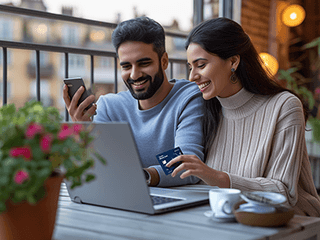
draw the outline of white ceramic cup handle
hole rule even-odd
[[[228,215],[230,215],[232,212],[231,206],[228,200],[223,200],[219,202],[219,207],[222,211],[224,213]]]

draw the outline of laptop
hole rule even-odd
[[[91,132],[95,137],[93,144],[94,149],[107,161],[105,166],[97,159],[95,159],[95,165],[93,169],[87,170],[97,176],[94,180],[81,186],[71,189],[71,182],[65,181],[71,200],[77,203],[88,204],[119,209],[149,214],[156,214],[208,203],[209,201],[208,191],[199,191],[152,187],[148,187],[140,160],[139,155],[131,128],[129,124],[125,122],[110,122],[106,123],[81,123],[87,126],[91,124],[93,128]]]

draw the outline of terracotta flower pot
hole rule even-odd
[[[29,203],[25,202],[18,204],[14,204],[11,202],[7,202],[7,210],[0,215],[0,239],[3,240],[16,239],[31,240],[42,240],[51,239],[53,233],[55,222],[58,203],[60,188],[63,177],[61,174],[61,176],[51,177],[45,182],[45,186],[47,195],[35,205],[30,205]]]

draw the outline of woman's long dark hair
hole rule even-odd
[[[247,91],[257,94],[264,95],[273,95],[283,91],[290,91],[287,89],[282,87],[274,80],[270,76],[264,69],[262,66],[262,61],[254,47],[249,37],[238,23],[226,18],[216,18],[202,22],[189,33],[186,44],[186,50],[190,43],[197,43],[205,50],[216,55],[225,60],[232,56],[239,55],[240,57],[240,62],[235,72],[238,80]],[[213,98],[205,101],[204,122],[203,127],[205,150],[205,158],[207,155],[209,150],[213,143],[220,120],[221,110],[221,105],[217,98]],[[305,121],[307,118],[307,112],[305,108]]]

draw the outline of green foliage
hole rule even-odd
[[[297,72],[300,68],[294,67],[287,70],[278,70],[279,77],[277,78],[286,80],[288,89],[292,90],[301,96],[305,102],[309,103],[309,109],[313,108],[315,104],[315,99],[311,91],[302,85],[302,84],[311,80],[306,78]],[[313,39],[310,43],[305,44],[302,48],[303,50],[310,49],[309,54],[305,55],[310,59],[310,70],[316,75],[320,68],[320,37]],[[312,127],[313,133],[313,140],[320,143],[320,119],[309,117],[309,122]],[[312,48],[316,48],[316,51],[312,50]]]
[[[320,37],[319,37],[315,39],[309,43],[308,43],[303,46],[303,49],[307,49],[315,47],[317,47],[318,56],[320,56]]]
[[[94,179],[94,175],[87,173],[87,170],[95,165],[92,157],[92,153],[104,164],[106,164],[105,160],[97,153],[92,151],[89,144],[94,140],[90,133],[90,127],[89,129],[80,124],[61,124],[62,120],[58,110],[53,107],[43,107],[41,103],[34,101],[26,103],[23,107],[17,110],[14,104],[6,105],[0,108],[0,213],[6,210],[6,202],[10,199],[16,203],[26,201],[32,204],[36,204],[45,194],[44,183],[52,174],[58,170],[62,171],[66,179],[72,183],[72,188]]]
[[[310,117],[309,122],[312,128],[313,138],[314,141],[320,143],[320,120],[316,118],[311,118]]]
[[[281,79],[285,79],[287,83],[287,88],[291,90],[301,96],[308,104],[309,109],[312,109],[315,103],[315,101],[312,92],[305,87],[303,86],[299,86],[296,80],[299,79],[303,79],[303,76],[302,76],[296,72],[300,69],[296,67],[294,67],[287,70],[280,69],[278,72],[279,76],[278,77],[281,81]]]

